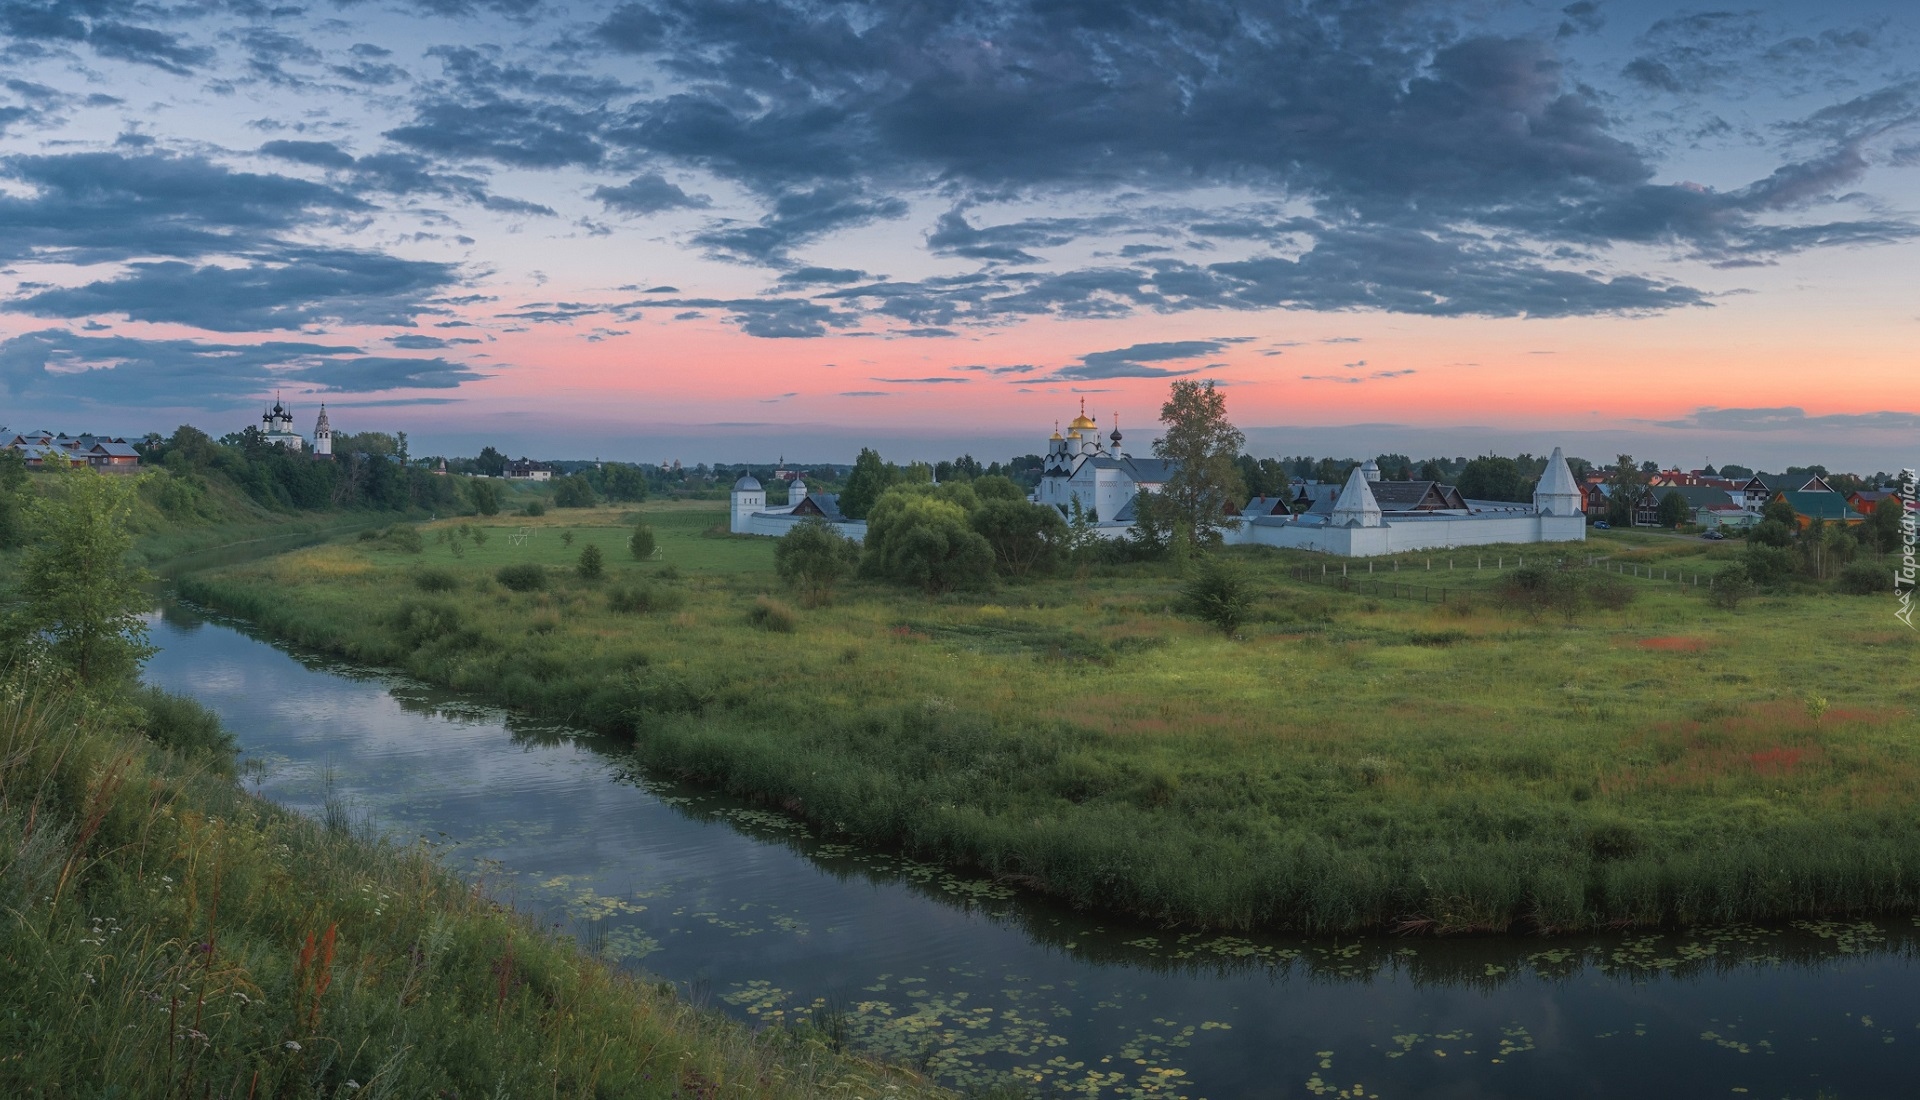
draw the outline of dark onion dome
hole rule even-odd
[[[748,491],[762,491],[762,485],[751,475],[747,474],[738,479],[733,486],[733,491],[737,492]]]

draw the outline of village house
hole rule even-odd
[[[510,461],[505,465],[504,472],[505,479],[540,482],[550,481],[553,475],[553,468],[550,464],[530,460],[524,457]]]
[[[130,472],[139,469],[140,457],[138,450],[123,438],[85,434],[76,436],[39,431],[16,434],[0,449],[18,451],[28,469],[44,469],[50,461],[57,464],[82,465],[106,472]]]

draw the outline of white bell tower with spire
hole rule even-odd
[[[316,457],[332,457],[332,433],[329,420],[323,403],[320,409],[314,433],[314,453]]]

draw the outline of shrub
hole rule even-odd
[[[501,585],[516,592],[528,592],[542,589],[546,586],[547,578],[546,571],[540,565],[532,563],[519,563],[502,567],[494,575]]]
[[[1856,561],[1845,567],[1836,578],[1836,587],[1843,593],[1854,595],[1873,595],[1893,591],[1893,573],[1889,567],[1867,561]]]
[[[363,531],[359,536],[361,540],[376,543],[378,548],[416,554],[424,551],[424,541],[418,529],[412,525],[396,524],[376,531]]]
[[[971,514],[971,527],[991,545],[997,568],[1008,577],[1048,571],[1058,564],[1064,554],[1069,535],[1066,524],[1055,507],[996,497]]]
[[[1747,546],[1742,553],[1742,566],[1753,585],[1759,588],[1774,588],[1785,584],[1795,574],[1797,567],[1796,559],[1791,550],[1755,542]]]
[[[180,753],[202,757],[220,774],[232,775],[237,745],[233,737],[222,725],[217,715],[194,699],[171,694],[158,688],[147,686],[136,692],[133,702],[146,715],[141,727],[150,740]]]
[[[466,483],[467,494],[477,513],[486,516],[496,515],[500,509],[500,487],[490,480],[472,479]]]
[[[1715,606],[1730,611],[1737,610],[1740,603],[1754,594],[1755,586],[1745,566],[1736,565],[1724,568],[1714,576],[1707,597]]]
[[[762,596],[756,600],[747,617],[750,624],[770,632],[793,633],[798,625],[798,617],[794,610],[778,601]]]
[[[1602,573],[1587,577],[1586,593],[1589,600],[1597,606],[1609,610],[1621,610],[1632,604],[1637,596],[1637,591],[1632,585],[1613,575]]]
[[[1210,556],[1201,560],[1183,590],[1180,602],[1182,610],[1231,634],[1247,621],[1252,611],[1253,595],[1247,577],[1236,565],[1218,556]]]
[[[562,532],[561,539],[563,545],[570,548],[575,539],[575,535],[573,531],[567,530]]]
[[[636,560],[647,560],[652,558],[656,551],[657,543],[654,532],[648,524],[640,521],[635,527],[628,539],[628,549]]]
[[[608,595],[609,610],[620,613],[648,613],[677,611],[684,603],[684,594],[661,585],[644,584],[615,588]]]
[[[546,507],[543,501],[536,499],[527,502],[523,508],[523,515],[530,517],[537,517],[545,515]]]
[[[577,570],[580,577],[586,580],[599,580],[604,574],[604,554],[598,546],[591,543],[584,547],[578,559]]]
[[[918,586],[930,593],[986,584],[992,577],[993,552],[989,543],[969,526],[967,513],[961,505],[924,494],[896,489],[886,492],[871,509],[862,566],[873,575]]]
[[[553,498],[556,507],[577,508],[593,507],[597,502],[593,489],[584,474],[576,474],[557,479],[553,483]]]
[[[416,570],[411,577],[416,587],[425,592],[445,592],[455,590],[459,585],[459,577],[450,570],[432,567]]]
[[[782,579],[799,590],[808,601],[818,603],[829,599],[836,584],[852,571],[858,560],[859,546],[817,518],[809,518],[794,526],[775,542],[775,569]]]

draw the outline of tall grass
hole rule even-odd
[[[0,1093],[10,1096],[297,1098],[503,1096],[648,1097],[735,1095],[757,1097],[934,1095],[917,1078],[839,1055],[826,1037],[804,1030],[753,1033],[677,1000],[669,990],[615,974],[446,874],[422,851],[372,843],[283,812],[243,794],[200,753],[164,751],[114,728],[92,708],[13,690],[0,699]]]
[[[685,567],[684,581],[663,582],[661,566],[609,561],[614,594],[643,578],[675,602],[675,615],[638,615],[557,573],[547,592],[473,594],[400,619],[368,612],[421,600],[404,566],[348,544],[188,580],[186,591],[289,638],[532,711],[631,736],[643,760],[803,814],[825,830],[981,868],[1078,903],[1202,925],[1344,931],[1368,927],[1534,930],[1909,909],[1920,903],[1920,758],[1913,699],[1897,676],[1852,671],[1910,665],[1914,636],[1858,598],[1806,594],[1772,598],[1726,613],[1691,588],[1623,577],[1635,597],[1541,620],[1495,607],[1493,571],[1451,582],[1474,597],[1442,606],[1291,581],[1286,555],[1245,555],[1249,608],[1234,638],[1179,615],[1181,578],[1138,565],[941,600],[856,584],[831,607],[792,615],[792,632],[764,629],[759,595],[776,584],[764,546],[677,535],[662,516],[662,564]],[[703,546],[766,561],[703,573]],[[625,529],[580,527],[582,538],[623,539]]]

